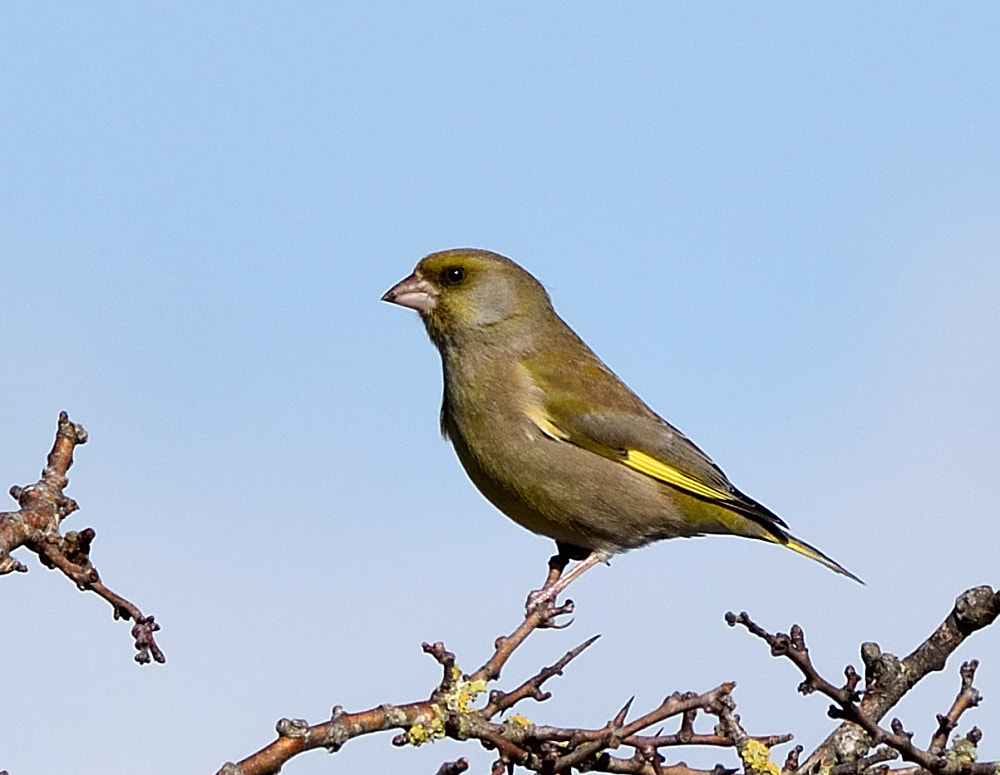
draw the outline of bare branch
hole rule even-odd
[[[654,709],[629,721],[633,700],[629,699],[601,728],[564,727],[536,724],[516,712],[500,722],[493,719],[528,698],[541,702],[551,696],[541,688],[595,642],[595,635],[508,692],[493,688],[481,709],[471,704],[500,674],[510,657],[533,631],[553,627],[556,618],[572,611],[571,602],[560,608],[548,603],[530,610],[512,634],[497,638],[493,654],[472,674],[462,675],[455,656],[442,643],[424,644],[423,649],[443,667],[443,678],[428,700],[349,714],[337,707],[329,721],[312,727],[304,721],[281,720],[278,725],[279,740],[239,763],[225,765],[218,775],[263,775],[277,772],[286,761],[299,752],[320,746],[335,751],[352,737],[390,729],[403,730],[393,740],[394,745],[418,745],[438,739],[475,740],[498,755],[490,771],[499,775],[519,767],[547,775],[573,771],[623,773],[638,775],[731,775],[737,771],[717,764],[712,770],[694,770],[682,762],[667,765],[661,751],[681,744],[734,748],[741,761],[745,775],[797,775],[808,772],[815,753],[800,767],[801,746],[789,752],[781,769],[770,758],[772,746],[788,742],[792,735],[750,735],[743,727],[732,696],[736,684],[729,681],[705,693],[675,692]],[[741,625],[768,644],[773,655],[791,660],[805,677],[798,689],[803,693],[820,692],[834,701],[830,715],[845,720],[845,727],[856,731],[853,754],[826,760],[831,775],[995,775],[997,763],[976,763],[974,755],[982,734],[976,728],[943,750],[960,716],[981,700],[973,685],[977,662],[963,664],[961,689],[949,712],[938,717],[939,726],[928,751],[918,748],[901,722],[893,718],[888,730],[864,710],[871,691],[891,685],[884,677],[896,658],[883,654],[874,643],[864,645],[865,679],[852,667],[845,668],[843,685],[838,686],[824,678],[813,665],[802,629],[794,625],[788,634],[770,634],[745,614],[726,616],[730,625]],[[977,588],[962,595],[949,621],[928,640],[938,645],[929,650],[926,642],[909,657],[931,670],[942,652],[942,642],[953,648],[968,634],[994,620],[995,597],[989,588]],[[694,731],[698,715],[714,717],[716,723],[710,735]],[[673,735],[651,730],[671,718],[678,718],[679,728]],[[468,765],[467,759],[442,765],[440,773],[462,772]],[[883,763],[899,756],[916,766],[890,770]],[[620,749],[630,749],[628,757],[615,755]]]
[[[463,757],[456,761],[443,763],[435,775],[458,775],[468,770],[469,766],[469,762],[468,759]]]
[[[538,673],[530,678],[510,693],[505,693],[496,689],[490,693],[489,702],[485,708],[481,711],[485,717],[490,718],[497,713],[501,713],[512,707],[521,700],[529,697],[540,702],[547,700],[551,695],[541,690],[542,684],[550,678],[556,676],[561,676],[565,667],[585,650],[598,640],[599,635],[595,635],[567,653],[552,666],[542,668]]]
[[[798,689],[805,694],[817,690],[838,704],[829,710],[831,716],[846,720],[807,760],[798,771],[808,774],[837,763],[852,763],[862,758],[873,745],[884,744],[899,752],[904,759],[938,775],[988,775],[995,770],[996,764],[976,764],[974,757],[977,736],[965,740],[965,748],[947,756],[944,750],[948,735],[963,712],[979,703],[979,694],[972,686],[975,669],[974,662],[962,667],[962,689],[948,714],[938,716],[939,728],[926,751],[912,744],[912,735],[894,718],[888,731],[878,723],[888,710],[927,673],[943,668],[948,655],[971,633],[992,623],[1000,613],[1000,596],[989,587],[976,587],[960,595],[953,610],[938,629],[903,661],[882,651],[876,643],[863,643],[861,653],[865,668],[865,692],[860,697],[856,689],[860,678],[850,665],[845,671],[846,684],[838,688],[822,677],[812,665],[801,628],[794,624],[789,635],[768,633],[745,614],[727,614],[726,619],[731,626],[742,625],[769,644],[772,655],[789,658],[806,677]]]
[[[965,711],[978,705],[982,699],[980,693],[972,684],[979,664],[978,660],[972,660],[962,664],[960,671],[961,681],[961,688],[956,698],[948,712],[937,716],[938,728],[931,740],[929,750],[939,755],[944,754],[949,736],[956,727],[961,716]]]
[[[540,688],[596,641],[596,635],[574,648],[549,667],[544,667],[509,693],[494,689],[482,709],[472,708],[472,701],[487,689],[511,655],[531,632],[551,626],[556,617],[570,612],[570,606],[557,607],[534,608],[511,634],[497,639],[494,652],[479,669],[463,677],[451,652],[441,643],[423,644],[423,649],[443,666],[443,678],[427,700],[396,706],[385,705],[358,713],[346,713],[336,706],[329,721],[311,727],[306,721],[284,719],[277,724],[279,738],[263,749],[237,763],[225,764],[218,775],[265,775],[278,772],[285,762],[300,752],[321,747],[334,752],[353,737],[391,729],[403,730],[391,741],[396,745],[418,745],[445,737],[461,740],[478,740],[485,748],[498,752],[493,772],[503,773],[518,765],[534,772],[555,773],[582,768],[597,771],[631,773],[673,773],[677,775],[718,775],[726,771],[720,766],[711,771],[699,772],[682,765],[664,766],[656,749],[683,743],[733,747],[740,751],[747,741],[755,740],[765,752],[768,745],[789,740],[788,734],[751,738],[740,727],[731,693],[736,684],[726,683],[702,695],[694,692],[670,694],[656,709],[627,722],[632,700],[627,701],[607,724],[597,729],[553,727],[535,724],[517,713],[499,723],[493,718],[527,697],[541,702],[549,696]],[[695,735],[692,725],[698,712],[716,716],[719,726],[713,735]],[[643,734],[670,717],[680,717],[680,732],[673,736]],[[634,749],[631,758],[613,757],[609,751],[623,747]],[[442,765],[445,772],[459,772],[464,765],[461,761]]]
[[[20,506],[18,511],[0,513],[0,575],[14,571],[24,572],[28,569],[10,554],[19,547],[24,547],[36,554],[44,567],[61,570],[80,590],[94,592],[111,604],[116,619],[134,620],[132,631],[136,650],[135,660],[141,664],[153,661],[163,663],[165,658],[155,641],[153,633],[160,629],[152,616],[145,616],[137,606],[104,585],[90,559],[90,550],[96,534],[92,528],[61,534],[60,529],[63,520],[79,508],[76,502],[63,493],[68,483],[67,472],[72,465],[75,447],[86,443],[88,436],[82,425],[71,423],[66,412],[61,412],[56,437],[39,481],[31,485],[11,487],[10,493]]]

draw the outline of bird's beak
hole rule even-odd
[[[395,285],[382,296],[381,300],[416,310],[421,313],[427,313],[436,307],[437,291],[430,283],[415,274],[411,275]]]

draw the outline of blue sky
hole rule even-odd
[[[993,4],[509,4],[18,4],[0,10],[0,252],[4,292],[0,469],[10,485],[36,479],[63,408],[90,431],[67,490],[82,506],[66,527],[97,529],[94,556],[105,582],[159,618],[166,666],[134,667],[127,628],[103,604],[29,561],[31,573],[0,579],[5,648],[1,680],[16,709],[0,733],[0,767],[15,772],[208,772],[269,742],[279,716],[322,720],[335,703],[352,710],[426,697],[439,673],[419,643],[443,639],[467,670],[483,661],[494,638],[516,625],[526,592],[540,584],[552,544],[509,523],[476,493],[437,431],[441,367],[415,316],[378,300],[429,251],[470,244],[509,254],[547,284],[559,312],[639,394],[710,453],[735,483],[869,583],[863,588],[779,548],[725,538],[660,543],[590,572],[571,592],[579,608],[571,629],[538,634],[504,673],[513,684],[597,631],[605,637],[553,685],[554,699],[522,712],[544,723],[603,724],[632,693],[643,710],[677,689],[703,691],[731,678],[749,732],[795,732],[808,749],[830,729],[822,698],[797,696],[795,671],[722,622],[724,611],[746,609],[770,630],[801,623],[818,664],[834,678],[866,639],[902,655],[935,627],[964,588],[999,581],[996,575],[1000,276],[1000,10]],[[290,774],[396,770],[432,773],[441,761],[467,754],[482,772],[491,754],[451,743],[400,752],[384,736],[353,742],[334,758],[313,752],[286,767]],[[987,704],[1000,697],[1000,639],[987,630],[898,711],[924,743],[958,687],[958,662],[978,656]],[[984,757],[1000,758],[989,704],[962,723],[985,727]],[[728,753],[683,751],[691,765],[736,764]]]

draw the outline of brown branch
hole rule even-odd
[[[865,692],[861,698],[856,690],[860,678],[851,666],[845,670],[846,684],[838,688],[822,677],[812,665],[801,628],[793,625],[790,635],[768,633],[749,619],[746,614],[727,614],[726,619],[731,626],[742,625],[769,644],[772,655],[788,658],[806,677],[798,689],[804,693],[818,691],[836,702],[829,715],[846,720],[807,760],[798,771],[809,774],[835,763],[850,763],[862,757],[873,745],[884,744],[896,750],[904,759],[938,775],[988,775],[996,770],[996,763],[976,763],[963,755],[945,756],[943,749],[948,735],[963,712],[979,702],[978,693],[971,686],[975,667],[963,666],[963,688],[948,714],[939,717],[939,728],[928,751],[913,745],[912,736],[897,719],[893,719],[888,731],[877,722],[926,674],[943,668],[948,655],[971,633],[992,623],[1000,613],[1000,596],[987,587],[976,587],[960,595],[952,611],[939,628],[903,661],[883,651],[874,643],[864,643],[861,652],[865,667]],[[979,739],[974,735],[966,741],[973,749]]]
[[[899,753],[890,747],[881,747],[872,754],[850,762],[839,764],[832,768],[829,775],[861,775],[868,772],[877,765],[899,758]],[[894,774],[901,770],[892,770]]]
[[[962,714],[967,710],[978,705],[982,699],[980,693],[973,685],[974,676],[979,664],[978,660],[972,660],[962,664],[960,671],[961,681],[961,688],[948,713],[937,715],[938,727],[931,740],[929,750],[939,755],[944,753],[950,733],[955,729]]]
[[[918,682],[929,673],[944,669],[947,659],[969,635],[991,624],[1000,614],[1000,592],[996,593],[987,585],[966,590],[958,597],[952,610],[938,628],[908,656],[901,660],[891,654],[883,653],[876,643],[865,643],[862,648],[862,658],[865,664],[867,690],[861,704],[862,712],[879,720]]]
[[[600,762],[594,769],[601,772],[618,773],[625,775],[733,775],[738,771],[718,765],[710,770],[703,770],[691,768],[682,762],[674,765],[661,765],[656,758],[648,759],[638,751],[631,759],[623,759],[610,757],[605,761]]]
[[[638,746],[643,745],[658,748],[682,746],[733,747],[735,742],[731,737],[717,734],[691,734],[687,735],[673,734],[671,735],[639,736],[631,736],[621,741],[625,744]],[[795,737],[791,734],[765,736],[750,735],[749,738],[756,740],[769,748],[789,742]]]
[[[335,752],[350,739],[364,734],[396,728],[407,728],[421,723],[430,724],[437,715],[430,700],[401,706],[382,705],[376,708],[358,713],[345,713],[339,706],[334,708],[331,718],[328,722],[312,726],[303,720],[282,719],[277,724],[278,739],[256,753],[237,763],[227,763],[219,771],[218,775],[267,775],[279,772],[282,766],[294,756],[307,750],[322,748]]]
[[[470,730],[459,723],[461,714],[449,712],[448,700],[462,690],[455,666],[455,655],[446,650],[443,643],[423,644],[423,651],[432,656],[443,668],[442,682],[432,692],[430,699],[398,706],[384,705],[358,713],[345,713],[340,706],[335,707],[330,721],[313,726],[302,720],[281,719],[277,726],[279,738],[268,746],[236,763],[226,763],[217,775],[268,775],[278,772],[287,761],[299,753],[317,748],[325,748],[333,753],[353,737],[393,729],[404,729],[408,732],[393,739],[396,745],[419,744],[447,734],[464,739],[470,735]],[[562,607],[542,606],[532,611],[510,635],[496,639],[494,652],[482,667],[460,682],[467,687],[474,687],[499,677],[502,668],[518,646],[536,629],[552,624],[555,617],[572,612],[572,604],[568,603]],[[503,745],[495,735],[504,728],[499,725],[489,725],[487,719],[481,719],[486,726],[479,728],[480,738],[494,746]],[[471,693],[465,696],[466,703],[471,697]]]
[[[555,617],[571,614],[575,606],[571,600],[561,606],[545,605],[537,607],[527,614],[519,627],[512,633],[506,637],[502,636],[496,640],[494,653],[485,664],[469,677],[470,681],[484,680],[488,681],[499,679],[503,667],[512,654],[531,633],[540,628],[551,628]]]
[[[557,617],[572,612],[571,603],[558,608],[551,604],[532,610],[511,634],[497,639],[493,653],[479,669],[464,677],[458,669],[455,656],[441,643],[423,644],[423,650],[442,666],[443,677],[428,699],[397,706],[384,705],[358,713],[347,713],[337,706],[330,720],[311,727],[306,721],[284,719],[277,724],[278,740],[239,762],[225,764],[217,775],[273,775],[296,754],[315,748],[325,748],[333,752],[353,737],[393,729],[405,730],[393,738],[393,745],[417,745],[444,737],[460,740],[478,740],[483,747],[498,752],[492,771],[501,774],[518,765],[532,771],[552,774],[576,768],[644,775],[721,775],[730,771],[718,766],[712,771],[691,770],[683,764],[665,767],[656,749],[684,743],[734,747],[740,750],[750,738],[767,745],[788,741],[788,735],[751,738],[740,728],[731,694],[735,684],[726,683],[706,693],[673,693],[653,710],[627,723],[631,700],[607,724],[598,729],[571,728],[536,725],[517,713],[498,723],[493,718],[526,698],[544,701],[549,695],[541,689],[546,680],[563,673],[564,668],[597,640],[593,636],[509,692],[492,690],[485,705],[475,710],[469,704],[495,680],[516,648],[536,629],[552,628]],[[692,728],[698,712],[716,716],[720,724],[713,735],[697,735]],[[642,734],[649,728],[677,715],[681,718],[680,731],[672,736]],[[467,760],[443,764],[440,772],[461,772],[467,767]],[[635,750],[631,758],[613,757],[607,752],[624,746]]]
[[[458,775],[463,772],[467,771],[469,767],[469,763],[468,759],[463,757],[453,762],[449,762],[443,763],[435,775]]]
[[[805,677],[805,681],[799,686],[799,692],[807,694],[817,690],[843,706],[849,706],[859,698],[854,689],[857,683],[856,674],[852,667],[845,670],[847,681],[843,687],[836,687],[821,676],[812,665],[802,629],[796,624],[791,627],[790,634],[780,633],[770,634],[751,620],[746,612],[741,612],[738,616],[730,612],[725,616],[728,626],[743,625],[753,634],[767,642],[773,657],[785,657],[798,667]]]
[[[597,641],[600,635],[595,635],[567,653],[552,666],[542,668],[540,671],[511,692],[507,693],[497,690],[491,692],[487,706],[481,711],[486,718],[492,718],[495,714],[504,712],[523,699],[530,698],[540,702],[547,700],[551,695],[541,690],[542,684],[550,678],[556,676],[561,676],[565,667],[574,659]]]
[[[73,462],[73,454],[76,446],[86,443],[88,436],[83,426],[70,422],[66,411],[59,415],[57,434],[39,481],[31,485],[11,487],[10,493],[20,506],[18,511],[0,513],[0,574],[28,571],[26,567],[10,554],[19,547],[24,547],[36,554],[44,567],[59,570],[84,591],[92,591],[110,603],[115,617],[135,621],[132,633],[137,651],[135,658],[138,663],[165,662],[165,657],[156,644],[153,633],[159,629],[152,616],[144,616],[139,608],[104,585],[90,559],[90,549],[96,534],[92,528],[60,534],[62,520],[79,508],[76,502],[63,493],[68,483],[67,473]]]
[[[683,694],[675,693],[664,700],[659,707],[626,725],[624,721],[630,703],[625,706],[615,719],[600,730],[571,730],[544,728],[535,733],[548,739],[578,741],[589,741],[556,760],[553,767],[553,772],[566,771],[595,756],[606,748],[616,748],[627,740],[636,746],[649,748],[649,738],[632,738],[641,731],[670,717],[699,709],[719,716],[731,701],[730,694],[736,684],[727,683],[701,695],[690,693]]]

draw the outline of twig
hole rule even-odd
[[[856,689],[860,678],[851,666],[845,670],[846,684],[838,688],[822,677],[812,665],[801,628],[794,624],[789,635],[781,633],[772,635],[756,624],[745,613],[725,615],[730,626],[742,625],[769,644],[772,655],[789,658],[806,678],[798,689],[805,694],[817,690],[837,703],[830,711],[830,716],[846,720],[807,760],[797,772],[809,773],[839,761],[849,763],[859,758],[873,745],[884,744],[896,750],[904,759],[938,775],[988,775],[996,770],[996,763],[977,763],[969,756],[944,756],[944,745],[959,716],[980,699],[972,684],[976,665],[968,662],[962,669],[962,690],[948,714],[938,717],[939,727],[928,750],[918,748],[899,720],[893,718],[889,731],[878,723],[888,710],[928,672],[942,669],[948,656],[969,634],[992,623],[1000,613],[1000,596],[988,587],[976,587],[960,595],[952,612],[935,632],[904,660],[884,652],[874,643],[863,644],[861,652],[865,667],[865,692],[861,697]],[[966,740],[973,749],[978,740]],[[859,727],[865,737],[858,737]]]
[[[454,655],[441,643],[423,644],[423,649],[442,666],[443,678],[427,700],[396,706],[385,705],[358,713],[346,713],[338,705],[329,720],[311,727],[306,721],[284,719],[277,724],[279,739],[242,761],[224,765],[218,775],[273,775],[292,757],[306,750],[322,747],[334,752],[353,737],[391,729],[404,730],[391,741],[396,745],[417,745],[445,737],[461,740],[478,740],[483,747],[498,752],[492,771],[501,774],[517,766],[549,775],[577,768],[644,775],[721,775],[727,772],[721,765],[710,771],[692,770],[685,765],[665,766],[656,749],[684,742],[741,748],[751,738],[765,745],[788,741],[787,735],[750,738],[739,725],[731,692],[736,684],[726,683],[706,693],[673,693],[655,709],[627,723],[632,701],[628,701],[607,724],[598,729],[554,727],[535,724],[517,713],[498,723],[493,718],[525,699],[544,701],[550,694],[541,690],[544,683],[561,672],[597,640],[590,638],[507,693],[494,689],[483,707],[475,709],[470,704],[498,675],[516,648],[536,629],[552,627],[556,617],[571,612],[571,604],[560,607],[549,606],[532,610],[511,634],[497,639],[493,654],[473,674],[462,676]],[[693,728],[695,715],[700,712],[716,716],[720,724],[714,735],[695,735]],[[642,734],[649,728],[677,715],[681,717],[680,733],[674,736]],[[623,747],[635,750],[630,759],[611,756],[607,751]],[[443,765],[442,772],[459,772],[464,765],[461,761]]]
[[[956,698],[948,712],[937,716],[938,728],[930,741],[929,750],[940,755],[944,753],[949,736],[956,727],[961,716],[965,711],[978,705],[982,698],[979,692],[972,684],[979,664],[978,660],[972,660],[962,664],[960,671],[961,681],[961,688]]]
[[[35,553],[44,567],[61,570],[80,590],[93,592],[111,604],[116,619],[134,620],[132,634],[137,652],[134,659],[141,664],[153,661],[161,663],[166,660],[152,634],[160,629],[152,616],[145,616],[137,606],[104,585],[90,559],[90,550],[96,534],[92,528],[61,534],[60,529],[63,520],[79,508],[75,501],[63,493],[68,483],[67,472],[72,465],[75,447],[87,443],[87,433],[81,425],[70,422],[66,411],[59,416],[56,438],[39,481],[31,485],[11,487],[10,493],[20,506],[18,511],[0,513],[0,575],[12,572],[26,572],[28,568],[11,556],[11,552],[22,546]]]
[[[441,765],[436,774],[437,775],[458,775],[468,770],[469,766],[469,760],[463,757],[453,762],[446,762]]]
[[[485,717],[489,718],[512,707],[521,700],[529,697],[540,702],[547,700],[551,695],[541,690],[542,684],[550,678],[555,676],[562,675],[564,669],[569,663],[597,641],[600,635],[596,635],[568,652],[559,660],[551,666],[543,668],[537,673],[511,692],[505,693],[498,690],[491,692],[487,706],[481,711]]]

